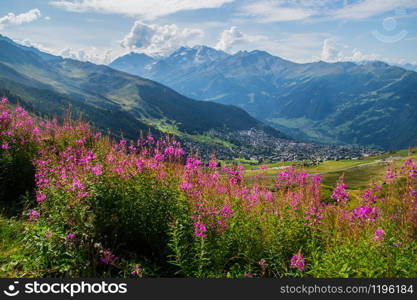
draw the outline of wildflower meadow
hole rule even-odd
[[[19,252],[10,257],[6,270],[19,276],[66,277],[170,277],[215,278],[295,277],[417,277],[416,255],[417,251],[417,164],[409,158],[400,169],[393,165],[387,170],[385,182],[374,182],[359,194],[353,194],[341,177],[335,189],[329,194],[323,193],[321,176],[309,174],[302,169],[290,168],[279,172],[272,178],[262,176],[263,167],[256,176],[247,176],[243,167],[217,161],[214,152],[211,161],[202,161],[197,154],[186,154],[179,143],[172,137],[157,140],[150,136],[143,136],[136,141],[116,140],[93,131],[86,122],[67,120],[62,123],[31,116],[19,106],[11,106],[4,97],[0,105],[0,201],[7,221],[0,229],[5,232],[12,221],[20,224],[19,234],[8,240],[1,234],[4,242],[18,238],[21,242]]]

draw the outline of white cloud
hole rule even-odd
[[[411,17],[411,15],[404,15],[407,9],[412,9],[417,8],[417,0],[411,0],[341,0],[337,1],[327,0],[260,0],[242,6],[237,15],[241,17],[248,17],[259,23],[281,22],[302,20],[327,21],[335,19],[355,20],[364,19],[382,14],[390,11],[394,11],[398,12],[397,17]]]
[[[0,18],[0,29],[2,29],[7,26],[12,25],[20,25],[25,23],[29,23],[34,21],[41,17],[41,13],[39,9],[32,9],[27,12],[20,14],[17,15],[13,13],[9,13],[5,16]]]
[[[417,1],[413,0],[363,0],[356,3],[345,6],[342,8],[332,12],[332,17],[336,19],[363,19],[374,16],[379,15],[383,13],[397,9],[409,9],[417,7]]]
[[[356,48],[353,49],[350,54],[346,54],[339,48],[341,48],[334,39],[325,39],[323,42],[322,52],[320,58],[323,61],[330,62],[353,61],[351,62],[372,61],[378,60],[385,61],[391,63],[397,62],[399,60],[394,60],[385,58],[381,55],[377,54],[364,54],[363,52]]]
[[[174,24],[160,26],[155,24],[148,25],[143,23],[140,21],[136,21],[130,31],[121,42],[121,47],[134,51],[142,52],[151,55],[166,55],[177,49],[181,46],[189,46],[196,43],[197,40],[203,36],[203,31],[198,29],[180,28]]]
[[[324,61],[337,61],[340,53],[336,48],[335,41],[332,39],[326,39],[323,41],[323,45],[321,54],[320,58]]]
[[[269,0],[266,1],[261,1],[248,4],[241,7],[238,16],[250,17],[256,20],[256,22],[261,23],[280,22],[302,20],[308,18],[318,13],[312,8],[311,2],[308,2],[304,5],[293,6],[295,1]]]
[[[264,36],[258,35],[251,35],[245,34],[240,31],[234,26],[233,26],[229,29],[227,29],[222,32],[219,40],[215,47],[217,49],[222,50],[226,52],[230,52],[234,46],[238,44],[254,42],[259,41],[264,39],[268,39]]]
[[[76,48],[67,47],[58,49],[47,47],[44,45],[39,43],[33,42],[30,40],[26,39],[24,40],[16,40],[16,42],[25,46],[37,48],[41,51],[54,55],[77,60],[83,61],[87,61],[92,62],[98,64],[107,64],[114,60],[117,57],[121,55],[125,51],[118,51],[110,49],[99,49],[95,47],[91,47],[75,49]]]
[[[58,1],[51,1],[50,4],[64,9],[69,11],[78,12],[87,12],[92,11],[106,13],[112,13],[128,15],[140,16],[145,19],[150,20],[163,16],[186,10],[194,10],[208,8],[217,8],[227,3],[233,2],[235,0],[206,0],[202,1],[190,0],[60,0]]]
[[[109,64],[113,59],[120,54],[116,54],[112,49],[101,50],[94,47],[89,48],[81,49],[63,48],[65,49],[56,50],[54,54],[65,58],[69,58],[81,61],[87,61],[92,62],[98,64]]]

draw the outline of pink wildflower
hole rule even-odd
[[[196,237],[200,237],[204,238],[207,237],[207,231],[206,226],[201,222],[199,221],[194,224],[195,230],[195,235]]]
[[[40,217],[40,213],[35,210],[33,210],[29,212],[28,217],[30,221],[37,221]]]
[[[339,203],[343,203],[345,204],[350,201],[350,196],[349,192],[346,191],[347,187],[347,185],[345,184],[339,184],[333,192],[331,196],[331,198],[335,200]]]
[[[296,268],[300,271],[303,272],[305,269],[305,262],[304,258],[302,254],[297,254],[293,256],[290,261],[290,267],[292,268]]]
[[[376,230],[374,235],[374,239],[379,241],[384,239],[385,235],[385,231],[384,230],[379,228],[379,229]]]
[[[92,170],[93,174],[97,176],[101,175],[103,173],[103,169],[102,165],[98,164],[96,165],[92,168]]]
[[[47,197],[45,194],[41,193],[40,193],[36,195],[36,201],[39,203],[43,202]]]
[[[101,256],[100,261],[104,264],[111,265],[115,264],[118,258],[109,250],[104,250],[101,252]]]
[[[77,236],[73,233],[69,233],[66,237],[65,240],[68,241],[72,240]]]

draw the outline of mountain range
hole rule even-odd
[[[6,37],[0,35],[0,96],[7,96],[12,103],[18,103],[36,114],[49,117],[54,116],[62,119],[70,112],[72,116],[81,117],[88,121],[98,129],[113,136],[134,139],[138,137],[140,130],[146,134],[149,130],[155,135],[172,134],[185,143],[186,148],[190,151],[198,152],[206,157],[215,152],[219,159],[240,157],[244,158],[286,160],[344,158],[361,156],[364,150],[359,148],[322,146],[298,142],[277,130],[252,117],[242,109],[235,106],[206,101],[196,101],[182,95],[162,84],[101,65],[54,56],[34,48],[20,45]],[[218,60],[219,57],[204,56],[208,59]],[[137,62],[139,67],[142,59],[147,59],[144,55]],[[150,60],[141,65],[145,68],[151,62]],[[214,51],[213,55],[226,55]]]
[[[400,67],[377,61],[359,63],[347,62],[328,63],[322,61],[302,64],[293,62],[271,55],[264,51],[240,51],[232,55],[206,46],[182,47],[167,57],[153,58],[141,53],[130,53],[113,61],[109,66],[116,69],[148,78],[162,83],[189,97],[206,101],[238,106],[246,111],[252,116],[295,138],[311,142],[373,146],[389,150],[406,148],[417,144],[417,73]]]

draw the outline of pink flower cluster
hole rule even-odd
[[[374,238],[374,240],[378,241],[382,241],[384,239],[385,235],[385,231],[383,229],[379,228],[375,231]]]
[[[285,171],[277,174],[275,182],[277,186],[278,186],[282,187],[295,185],[300,186],[304,186],[306,185],[309,178],[309,174],[305,172],[297,172],[294,168],[290,168]]]
[[[348,191],[347,193],[347,185],[345,184],[338,184],[335,190],[333,190],[331,197],[333,199],[337,201],[337,203],[345,204],[349,202],[350,200],[350,195]]]
[[[290,266],[291,268],[295,268],[302,272],[305,270],[305,263],[304,256],[301,254],[294,254],[290,261]]]
[[[350,219],[351,222],[358,223],[358,222],[362,224],[368,222],[372,222],[376,221],[379,216],[379,214],[377,208],[373,208],[369,206],[362,206],[356,208],[352,210],[351,214]]]
[[[118,259],[110,250],[103,250],[102,252],[101,250],[101,255],[100,260],[103,264],[110,265],[114,265]]]

